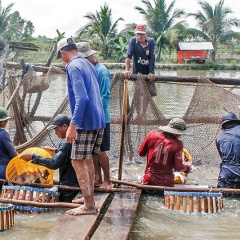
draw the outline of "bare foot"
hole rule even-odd
[[[97,208],[90,209],[86,208],[86,206],[84,205],[73,209],[71,209],[65,212],[67,213],[67,214],[76,216],[77,215],[85,215],[96,214],[98,212]]]
[[[106,181],[104,181],[100,186],[100,188],[103,188],[108,189],[113,188],[114,185],[110,182]]]
[[[74,198],[72,201],[72,203],[80,204],[84,204],[84,197],[80,197],[82,198]]]
[[[97,188],[101,186],[102,182],[101,180],[101,182],[96,180],[95,179],[94,186],[95,187]]]

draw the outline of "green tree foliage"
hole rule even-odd
[[[95,47],[100,50],[99,51],[100,55],[105,59],[111,58],[112,52],[112,45],[113,47],[115,41],[119,38],[117,32],[117,25],[119,21],[123,21],[123,19],[122,18],[118,18],[115,22],[112,22],[112,12],[108,5],[104,3],[104,7],[100,6],[100,11],[96,11],[96,13],[89,13],[83,16],[89,20],[87,24],[77,31],[78,37],[81,39],[91,39],[91,41]]]
[[[17,11],[13,11],[15,12],[11,13],[13,5],[15,4],[9,4],[6,8],[2,8],[2,5],[0,0],[0,35],[7,40],[12,41],[22,41],[31,39],[34,31],[34,27],[32,22],[30,21],[26,21],[21,17],[19,12]]]
[[[234,12],[228,7],[224,7],[224,0],[220,0],[213,8],[207,1],[198,1],[201,8],[197,13],[189,13],[188,16],[193,16],[198,24],[198,28],[202,31],[202,35],[203,39],[207,40],[212,42],[214,49],[212,57],[212,60],[215,60],[217,51],[220,44],[226,44],[230,43],[234,39],[240,39],[240,33],[232,31],[232,27],[240,27],[240,20],[230,16]]]

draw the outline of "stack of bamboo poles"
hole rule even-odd
[[[14,225],[14,205],[10,204],[6,204],[0,203],[0,230],[1,232],[8,229]]]
[[[47,203],[52,203],[56,201],[59,194],[58,192],[44,189],[30,187],[22,186],[3,186],[2,189],[2,198],[7,199],[12,199],[25,201]],[[37,212],[39,213],[48,210],[45,208],[39,208],[37,207],[25,206],[18,205],[14,208],[22,213],[26,213]]]
[[[168,191],[164,191],[164,206],[171,210],[182,210],[183,212],[187,212],[191,213],[195,212],[200,213],[204,212],[205,213],[216,213],[222,211],[223,205],[222,197],[222,193],[202,192],[184,192]],[[196,211],[194,210],[194,206],[196,206]],[[181,204],[182,202],[182,206],[181,208]],[[196,203],[193,202],[195,201]]]

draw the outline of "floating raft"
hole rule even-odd
[[[1,197],[4,199],[22,200],[23,201],[47,203],[51,203],[55,202],[59,194],[58,192],[44,189],[30,187],[24,186],[16,186],[10,185],[12,186],[3,186],[2,188],[2,192]],[[37,212],[39,213],[42,212],[50,210],[47,208],[42,208],[27,206],[16,205],[14,210],[18,210],[22,213],[28,213]]]
[[[222,194],[223,193],[201,192],[182,192],[168,191],[164,191],[164,206],[171,210],[182,210],[183,212],[187,212],[191,213],[195,212],[200,213],[202,212],[207,213],[216,213],[221,211],[223,207]],[[196,207],[195,211],[194,207]]]
[[[98,214],[90,215],[85,215],[75,216],[69,215],[65,213],[64,216],[57,221],[45,238],[45,240],[79,239],[87,239],[122,240],[128,239],[128,236],[130,232],[137,209],[141,193],[141,189],[129,189],[129,191],[126,191],[114,193],[95,193],[95,198],[96,206],[99,210]]]

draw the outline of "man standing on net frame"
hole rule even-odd
[[[70,109],[72,117],[66,136],[66,142],[73,142],[71,156],[72,160],[72,164],[76,173],[77,177],[84,199],[84,205],[67,211],[68,214],[73,215],[96,214],[97,210],[95,206],[94,193],[94,172],[93,155],[99,155],[102,141],[103,132],[105,127],[104,114],[101,99],[97,74],[92,64],[86,59],[80,56],[79,56],[76,44],[75,43],[72,38],[62,38],[57,45],[57,58],[61,58],[66,64],[65,68],[66,68],[68,93]]]
[[[95,60],[93,56],[97,51],[91,49],[89,43],[85,42],[76,43],[78,49],[79,55],[85,58],[92,63],[97,73],[99,81],[100,87],[100,91],[101,97],[104,113],[106,128],[105,126],[103,138],[101,146],[101,152],[99,156],[93,156],[95,171],[95,187],[108,188],[112,187],[110,177],[110,173],[109,158],[106,152],[110,150],[110,111],[109,106],[111,94],[111,87],[110,83],[111,79],[111,75],[108,69],[100,62]],[[103,171],[103,175],[104,177],[102,182],[101,168]]]
[[[130,78],[131,74],[136,74],[140,73],[148,76],[149,81],[146,82],[147,89],[152,97],[157,96],[157,89],[155,83],[153,82],[155,79],[155,43],[153,38],[148,38],[148,30],[145,24],[138,24],[135,30],[135,36],[130,39],[128,46],[125,63],[125,78]],[[142,109],[142,113],[141,113],[140,98],[142,96],[137,96],[138,99],[136,103],[136,113],[133,119],[133,121],[141,119],[142,120],[146,120],[146,113],[149,101],[146,97],[143,98]],[[135,85],[134,89],[135,93],[139,87]],[[133,61],[133,67],[131,70],[131,58]]]

